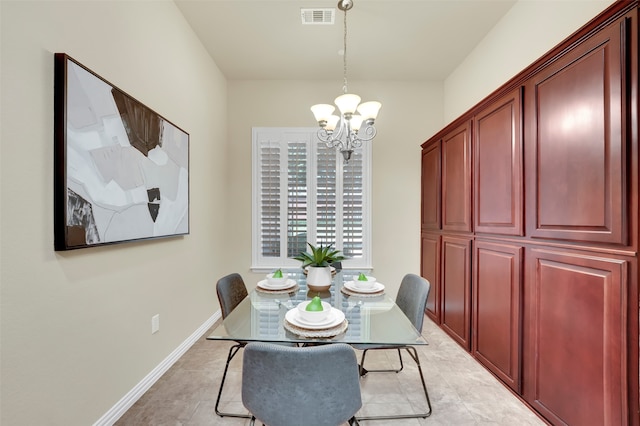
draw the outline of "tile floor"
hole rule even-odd
[[[361,425],[427,425],[528,426],[545,424],[438,327],[426,317],[423,332],[429,344],[418,349],[434,413],[429,418],[388,421],[362,421]],[[220,418],[214,412],[215,401],[230,342],[208,341],[203,337],[169,369],[115,425],[119,426],[140,425],[208,426],[217,425],[249,425],[248,419]],[[362,379],[363,406],[359,415],[375,415],[381,412],[410,412],[415,409],[424,410],[426,405],[415,363],[405,353],[405,370],[400,373],[370,373]],[[240,397],[241,351],[232,362],[223,394],[222,410],[244,411]],[[366,366],[370,368],[398,361],[394,351],[375,351],[367,356]]]

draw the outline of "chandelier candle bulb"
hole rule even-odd
[[[344,94],[337,97],[334,102],[338,107],[340,111],[343,115],[355,113],[357,109],[359,102],[360,104],[361,99],[358,95],[352,94]]]
[[[326,129],[328,133],[334,131],[337,126],[340,119],[340,117],[335,115],[331,115],[327,121],[327,123],[325,129]]]
[[[311,110],[315,117],[317,121],[321,124],[324,122],[328,122],[333,113],[335,109],[335,106],[327,104],[316,104],[311,107]]]
[[[352,115],[350,122],[351,129],[355,132],[357,133],[359,130],[363,122],[363,117],[359,115]]]
[[[371,120],[372,124],[376,118],[379,111],[381,107],[381,103],[376,101],[370,101],[362,103],[358,106],[357,110],[363,118],[364,121]]]

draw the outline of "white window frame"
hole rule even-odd
[[[300,262],[286,256],[287,226],[280,226],[280,257],[264,257],[261,252],[261,208],[260,203],[261,195],[260,142],[267,138],[269,142],[280,146],[280,152],[287,152],[288,145],[285,135],[289,133],[302,133],[306,142],[309,161],[307,168],[307,182],[313,182],[313,192],[315,196],[307,200],[307,220],[311,217],[317,217],[316,173],[317,167],[317,149],[331,150],[336,157],[336,193],[343,189],[344,165],[342,156],[338,150],[328,147],[317,138],[317,127],[283,128],[253,127],[252,132],[252,263],[251,270],[255,272],[267,272],[277,268],[300,267]],[[365,142],[355,155],[360,155],[362,159],[362,257],[350,258],[342,261],[343,269],[371,270],[372,257],[371,246],[371,179],[371,149],[370,142]],[[285,201],[280,203],[280,221],[287,221],[287,201],[288,186],[286,162],[283,168],[281,158],[279,178],[280,182],[280,199]],[[336,249],[342,251],[343,226],[342,215],[342,203],[336,203]],[[312,244],[316,244],[316,222],[307,221],[307,238]]]

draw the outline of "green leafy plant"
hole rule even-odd
[[[346,259],[339,251],[332,248],[332,244],[325,246],[321,245],[321,244],[316,247],[307,242],[311,252],[302,252],[293,258],[302,262],[302,269],[307,266],[318,267],[323,267],[330,266],[331,263]]]

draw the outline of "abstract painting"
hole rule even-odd
[[[189,134],[85,67],[64,53],[55,53],[54,121],[55,125],[54,204],[54,232],[55,250],[69,250],[130,241],[189,234]]]

